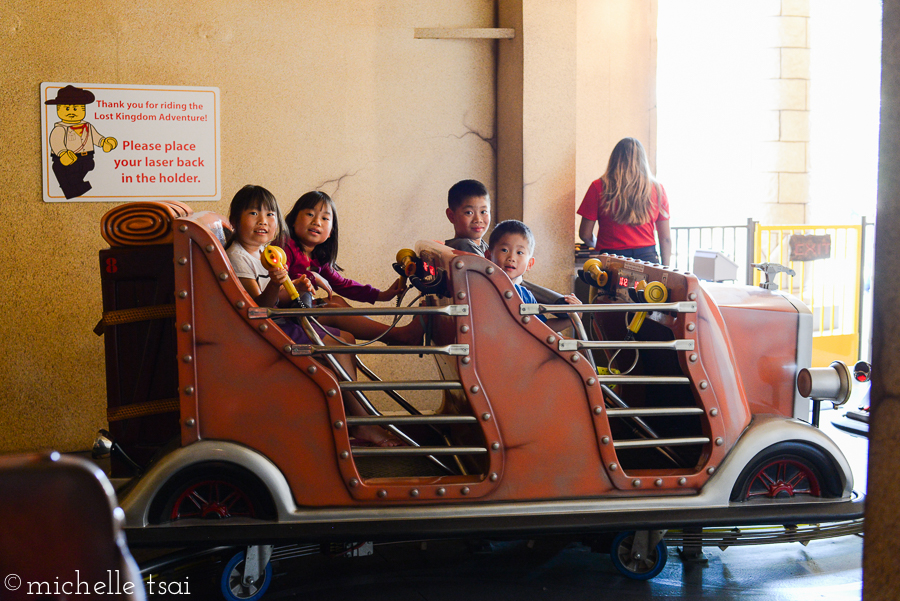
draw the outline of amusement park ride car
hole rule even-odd
[[[816,427],[818,402],[844,403],[854,380],[844,364],[810,370],[812,318],[808,307],[790,295],[755,287],[701,283],[693,274],[608,254],[588,262],[580,273],[593,295],[585,305],[523,304],[506,274],[486,259],[424,240],[393,264],[421,294],[416,306],[356,309],[257,307],[235,277],[222,246],[227,222],[213,213],[195,213],[179,203],[130,203],[106,214],[102,231],[112,247],[101,252],[110,431],[117,450],[111,464],[131,546],[242,545],[223,576],[223,591],[229,598],[258,599],[270,582],[273,545],[413,540],[441,537],[519,537],[564,534],[583,540],[610,533],[612,562],[627,576],[645,579],[658,574],[666,562],[666,531],[728,526],[859,523],[864,509],[847,461],[836,444]],[[429,322],[425,345],[322,347],[308,321],[335,312],[384,316],[419,315]],[[439,380],[382,381],[362,365],[368,381],[348,381],[333,356],[340,353],[435,357]],[[398,447],[354,446],[349,430],[367,423],[387,427],[407,444]],[[562,337],[537,319],[542,313],[570,314],[577,338]],[[441,395],[440,410],[423,413],[400,395],[414,389]],[[295,344],[278,326],[276,319],[298,319],[315,343]],[[397,411],[378,413],[366,395],[377,390],[397,401]],[[347,415],[341,398],[348,393],[372,410],[369,417]],[[576,311],[592,317],[589,338]]]

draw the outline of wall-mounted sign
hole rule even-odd
[[[803,235],[795,234],[790,236],[789,244],[790,246],[790,261],[810,261],[830,258],[831,254],[831,238],[830,234],[822,235]]]
[[[152,86],[46,82],[41,84],[42,129],[43,197],[46,202],[85,201],[122,201],[160,199],[192,201],[221,200],[219,130],[219,89],[210,87]]]

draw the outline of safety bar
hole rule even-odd
[[[409,425],[424,425],[473,424],[479,421],[475,416],[454,415],[403,415],[401,416],[348,416],[346,420],[348,427],[374,425],[383,426],[387,424],[392,424],[404,426]]]
[[[524,303],[520,305],[520,315],[535,315],[547,313],[569,313],[573,312],[582,313],[629,312],[670,311],[681,313],[697,313],[697,303],[688,301],[665,303],[614,303],[606,304],[558,305],[532,304]]]
[[[694,340],[687,339],[683,339],[664,341],[590,341],[571,339],[559,339],[558,346],[559,351],[575,351],[583,349],[656,349],[682,351],[692,351],[695,347]]]
[[[463,356],[469,355],[469,344],[454,344],[443,346],[326,346],[303,344],[294,344],[289,347],[292,356],[308,356],[324,354],[328,355],[341,354],[398,355],[440,355]]]
[[[638,376],[616,375],[599,375],[594,378],[601,384],[690,384],[690,379],[686,377],[664,376]]]
[[[616,449],[630,449],[660,447],[669,446],[682,446],[707,444],[711,441],[709,437],[687,437],[681,438],[622,440],[614,441],[614,445]]]
[[[633,417],[676,416],[698,415],[703,414],[704,410],[699,407],[672,407],[668,408],[611,408],[607,410],[607,416],[612,417],[630,418]]]
[[[373,307],[369,308],[347,307],[289,308],[249,307],[247,316],[251,319],[264,319],[281,316],[380,316],[433,315],[464,316],[469,315],[469,305],[446,305],[435,307]]]
[[[489,451],[483,447],[421,447],[354,447],[352,451],[353,457],[376,456],[418,456],[425,455],[429,456],[448,455],[464,455],[485,454]]]
[[[384,381],[376,382],[355,381],[340,383],[341,389],[345,391],[374,391],[397,390],[448,390],[463,389],[462,383],[453,381]]]

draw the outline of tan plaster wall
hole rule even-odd
[[[655,157],[655,1],[603,0],[417,0],[279,0],[252,5],[231,0],[139,4],[111,1],[79,4],[76,18],[90,28],[73,26],[71,9],[59,20],[62,6],[33,0],[14,0],[0,5],[0,100],[10,135],[3,136],[0,170],[0,215],[5,225],[0,254],[6,293],[0,305],[0,452],[51,447],[66,451],[87,448],[96,429],[106,426],[103,340],[91,332],[102,313],[97,252],[107,246],[99,234],[99,219],[113,203],[42,203],[39,84],[44,81],[220,87],[223,201],[193,206],[225,213],[232,194],[248,182],[272,189],[285,211],[305,190],[323,189],[337,200],[341,223],[341,263],[352,278],[383,287],[393,280],[390,264],[397,250],[422,238],[443,240],[453,233],[443,214],[448,186],[463,178],[481,179],[495,195],[497,217],[521,216],[536,230],[539,260],[530,280],[565,291],[571,284],[574,210],[590,181],[600,175],[612,146],[623,135],[638,135]],[[515,40],[414,39],[414,28],[507,27],[508,17],[518,22]],[[434,376],[431,360],[419,361],[412,373],[403,361],[368,361],[386,380]],[[22,259],[31,244],[42,254],[42,262]],[[512,61],[502,61],[503,50],[514,50]]]
[[[39,85],[44,81],[218,86],[221,91],[222,202],[194,204],[194,208],[226,212],[230,197],[246,182],[271,188],[286,211],[301,193],[318,187],[334,196],[340,208],[341,262],[349,276],[384,287],[393,279],[390,264],[396,251],[420,238],[444,239],[453,232],[443,215],[448,187],[461,178],[476,177],[493,188],[494,40],[416,40],[412,34],[415,27],[493,27],[494,12],[492,0],[383,0],[275,1],[249,4],[232,0],[138,3],[110,1],[72,5],[14,0],[0,5],[0,99],[7,127],[0,166],[0,218],[4,224],[0,253],[5,292],[0,309],[0,452],[50,447],[66,450],[88,448],[95,429],[106,426],[103,341],[91,331],[101,315],[98,251],[106,246],[99,234],[99,218],[113,203],[44,204],[41,199]]]

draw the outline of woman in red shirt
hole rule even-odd
[[[610,157],[607,169],[603,176],[591,184],[577,213],[582,217],[579,229],[579,236],[585,244],[600,251],[668,265],[671,252],[671,242],[668,201],[664,188],[652,177],[643,145],[635,138],[624,138],[615,147]],[[659,238],[659,254],[657,254],[655,233]],[[598,228],[596,238],[593,233],[596,225]]]

